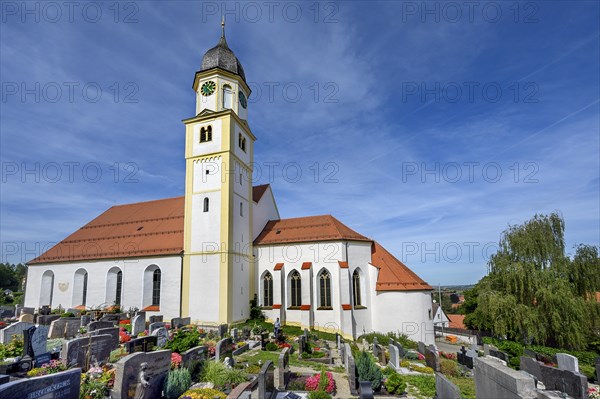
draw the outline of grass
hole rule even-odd
[[[253,350],[246,352],[241,355],[236,357],[236,362],[239,363],[247,362],[251,365],[256,364],[260,361],[265,365],[265,362],[271,360],[276,366],[277,364],[280,351],[272,352],[259,350]],[[297,347],[292,355],[290,355],[289,362],[291,366],[310,368],[318,372],[325,371],[344,372],[344,368],[339,366],[337,367],[309,361],[299,360],[297,357]]]
[[[241,330],[241,329],[245,327],[252,328],[255,323],[260,326],[264,329],[271,332],[274,330],[273,324],[265,321],[259,320],[249,320],[245,322],[233,326]],[[286,325],[282,327],[285,336],[299,336],[304,333],[304,329],[294,326]],[[333,333],[315,330],[310,330],[310,333],[316,335],[320,339],[336,342],[336,337],[335,333]]]
[[[449,377],[450,381],[454,383],[461,391],[461,396],[466,399],[476,399],[475,387],[475,383],[473,379],[468,377]]]
[[[435,381],[435,376],[415,375],[402,375],[408,386],[408,390],[411,394],[420,399],[433,398],[436,392]]]

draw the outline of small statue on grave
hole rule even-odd
[[[148,365],[145,361],[140,365],[139,380],[135,393],[134,399],[146,399],[146,391],[150,384],[150,378],[146,372]]]
[[[232,369],[234,365],[234,360],[232,358],[228,357],[226,357],[223,362],[223,363],[228,369]]]

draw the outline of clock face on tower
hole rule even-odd
[[[240,103],[244,109],[247,108],[247,100],[243,92],[241,91],[239,91],[239,99]]]
[[[215,90],[216,86],[215,82],[211,81],[206,81],[201,87],[201,94],[204,96],[209,96],[213,94]]]

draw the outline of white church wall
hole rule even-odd
[[[250,158],[252,151],[252,139],[246,134],[244,129],[236,122],[232,120],[232,135],[232,152],[241,160],[246,164],[250,164],[252,160]],[[241,134],[242,139],[245,139],[245,150],[242,149],[239,144],[239,138]]]
[[[360,280],[361,304],[362,308],[353,307],[354,334],[358,336],[371,329],[372,323],[371,317],[372,307],[371,297],[370,293],[375,290],[375,283],[370,272],[374,267],[370,265],[371,259],[371,242],[348,242],[348,258],[350,286],[352,288],[352,277],[354,272],[358,269],[361,277]]]
[[[250,173],[246,167],[245,168],[238,160],[234,161],[234,166],[235,170],[232,174],[234,179],[233,184],[234,193],[242,196],[247,199],[249,194],[250,190],[251,177]]]
[[[219,302],[215,301],[214,298],[219,298],[221,285],[221,279],[220,275],[221,265],[221,254],[214,254],[190,255],[190,280],[189,303],[189,315],[194,323],[205,322],[214,323],[218,323],[219,319]]]
[[[221,191],[212,191],[209,192],[192,195],[192,207],[196,210],[192,212],[191,243],[191,248],[193,252],[201,252],[214,251],[218,250],[221,241],[220,232],[215,226],[219,226],[221,217]],[[205,198],[209,199],[209,207],[208,212],[203,212]]]
[[[216,119],[206,123],[198,124],[193,126],[193,140],[192,155],[196,156],[218,152],[222,149],[222,119]],[[211,125],[212,133],[212,140],[200,143],[200,132],[202,128],[206,129]]]
[[[255,240],[262,231],[269,220],[277,220],[281,219],[277,210],[270,185],[258,203],[253,202],[253,222],[252,231],[253,235],[252,240]]]
[[[144,272],[149,265],[157,265],[161,271],[161,290],[160,311],[152,314],[161,314],[168,318],[179,316],[181,272],[181,256],[172,257],[138,258],[123,260],[105,260],[52,264],[40,265],[32,265],[28,266],[27,287],[25,298],[25,306],[38,308],[48,298],[47,290],[42,293],[42,282],[44,273],[51,270],[54,274],[54,282],[52,302],[53,309],[60,305],[65,309],[81,305],[74,296],[75,276],[77,270],[82,269],[86,270],[88,275],[86,307],[109,306],[113,304],[112,300],[107,301],[107,285],[114,286],[108,272],[117,268],[123,272],[121,306],[126,309],[131,307],[144,308]],[[110,298],[115,297],[112,292]]]
[[[213,157],[204,158],[198,161],[193,161],[193,189],[194,193],[210,190],[216,190],[221,188],[223,178],[222,173],[223,165],[221,156],[215,156]]]
[[[407,335],[411,339],[417,341],[421,341],[427,344],[433,344],[435,339],[434,334],[433,321],[429,319],[428,311],[431,307],[431,293],[428,291],[381,291],[372,293],[372,330],[383,333],[392,332],[400,332]]]
[[[210,80],[214,80],[217,75],[215,74],[201,80],[198,85],[197,92],[196,114],[199,114],[202,110],[207,109],[215,111],[217,110],[217,106],[216,99],[217,97],[214,92],[213,95],[207,96],[203,96],[200,91],[203,83]]]

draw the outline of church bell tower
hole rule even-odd
[[[195,116],[184,120],[185,128],[185,150],[186,166],[184,244],[182,287],[182,317],[190,316],[194,323],[231,323],[249,318],[249,301],[254,291],[252,245],[252,177],[253,149],[255,138],[248,125],[248,99],[250,92],[242,65],[226,43],[223,19],[221,36],[217,45],[204,54],[200,70],[195,75],[193,85],[196,98]]]

